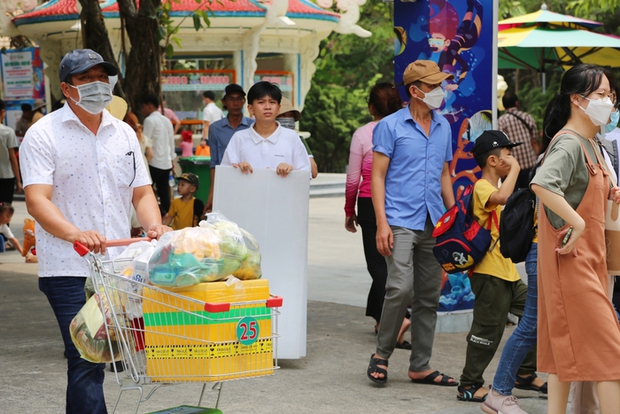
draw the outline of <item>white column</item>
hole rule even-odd
[[[243,70],[241,86],[247,91],[253,84],[254,75],[257,68],[256,56],[258,55],[260,43],[260,36],[267,24],[263,24],[245,33],[243,40]]]
[[[235,83],[242,85],[243,81],[243,51],[239,50],[234,50],[233,53],[233,67],[235,71]]]
[[[60,87],[59,72],[60,61],[64,55],[62,51],[62,46],[60,41],[49,40],[45,39],[37,39],[40,47],[40,55],[46,66],[44,70],[46,78],[46,101],[50,102],[51,98],[49,94],[53,95],[56,99],[62,99],[63,97]]]
[[[284,53],[283,56],[283,70],[293,72],[293,94],[294,100],[292,103],[295,108],[300,108],[300,103],[304,101],[305,96],[302,96],[301,91],[299,80],[300,73],[299,69],[300,65],[300,53]]]
[[[301,72],[299,75],[300,85],[300,98],[299,103],[295,105],[298,110],[302,111],[303,109],[305,98],[311,86],[312,77],[316,69],[316,67],[313,62],[318,57],[320,42],[329,35],[331,31],[325,31],[323,32],[314,32],[310,35],[304,37],[300,39]]]

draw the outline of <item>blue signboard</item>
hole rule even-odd
[[[395,81],[401,83],[404,70],[413,61],[422,59],[435,61],[443,72],[453,74],[455,79],[444,81],[444,100],[437,112],[445,117],[450,122],[452,129],[452,143],[454,155],[450,168],[455,196],[459,198],[465,188],[479,177],[480,170],[469,152],[478,136],[485,130],[492,129],[495,107],[496,65],[493,60],[496,40],[496,26],[494,12],[494,0],[419,0],[415,3],[396,0],[394,4],[394,25]],[[444,275],[439,311],[470,310],[473,306],[473,294],[466,274]],[[401,88],[401,96],[406,100],[405,89]]]

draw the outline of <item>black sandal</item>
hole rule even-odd
[[[431,373],[425,377],[421,379],[412,379],[410,378],[413,383],[434,385],[439,386],[458,386],[459,384],[455,379],[445,374],[439,372],[439,371],[435,370],[435,371]],[[442,377],[440,381],[435,381],[435,379],[440,376]]]
[[[547,381],[541,387],[533,385],[533,381],[538,377],[536,373],[534,373],[527,377],[521,377],[517,375],[516,378],[515,388],[523,390],[536,391],[542,394],[547,394],[548,392]]]
[[[367,375],[370,380],[378,384],[385,384],[387,381],[387,372],[384,368],[379,368],[379,364],[386,367],[388,366],[388,360],[378,358],[374,358],[374,354],[372,354],[370,360],[369,365],[367,371]],[[384,374],[384,378],[376,378],[370,375],[374,373]]]
[[[458,386],[458,390],[459,394],[457,394],[457,398],[459,401],[472,402],[481,403],[485,401],[487,397],[488,393],[482,397],[477,397],[474,395],[481,387],[482,389],[482,384],[473,384],[468,389],[463,386]]]
[[[398,349],[412,350],[412,344],[409,342],[405,340],[404,341],[399,343],[399,342],[396,343],[395,348]]]

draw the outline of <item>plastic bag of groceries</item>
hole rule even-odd
[[[164,287],[180,287],[221,280],[231,275],[243,280],[257,279],[261,277],[260,262],[261,258],[258,244],[252,235],[224,217],[221,213],[209,213],[206,221],[200,222],[199,226],[166,233],[161,237],[149,262],[149,279],[152,284]]]
[[[100,294],[94,293],[70,323],[70,334],[73,342],[83,359],[93,363],[105,363],[120,359],[120,355],[118,347],[116,331],[109,327],[107,332],[106,331],[106,325],[112,325],[112,311],[108,300],[105,294]],[[109,332],[110,336],[110,342],[106,333]],[[105,311],[102,312],[101,304]]]
[[[121,275],[142,283],[148,283],[148,261],[158,241],[154,239],[146,242],[146,240],[133,243],[126,247],[124,251],[112,261],[103,262],[102,265],[105,272],[117,274]],[[91,276],[86,279],[84,290],[88,300],[95,292],[95,287]]]

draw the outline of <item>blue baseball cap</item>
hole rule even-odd
[[[110,76],[114,76],[118,74],[118,69],[113,64],[104,61],[101,55],[90,49],[76,49],[67,53],[63,58],[60,64],[59,73],[60,81],[65,82],[68,76],[76,74],[82,73],[95,66],[98,65],[102,66]]]

